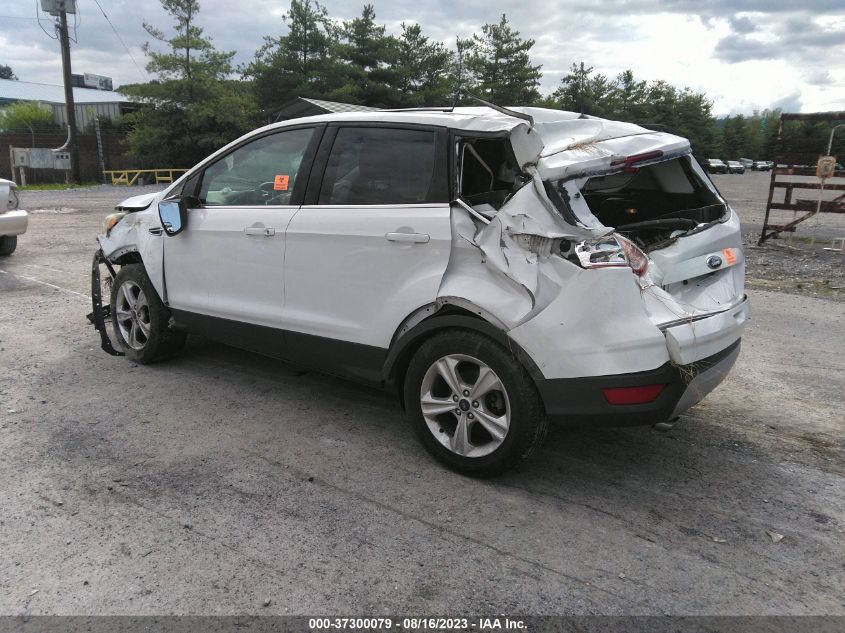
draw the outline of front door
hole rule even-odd
[[[285,229],[299,207],[297,195],[307,179],[307,166],[302,161],[313,152],[315,128],[300,128],[264,135],[239,146],[206,167],[200,177],[197,193],[199,205],[189,209],[186,229],[179,235],[165,239],[164,256],[165,280],[168,305],[177,312],[187,313],[186,317],[201,315],[243,323],[280,328],[284,296]]]

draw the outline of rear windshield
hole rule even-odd
[[[723,218],[727,211],[727,206],[706,174],[689,154],[644,166],[629,172],[623,171],[593,177],[579,183],[580,190],[572,194],[574,183],[551,183],[558,195],[551,197],[558,207],[564,206],[563,215],[573,211],[581,219],[588,213],[602,225],[617,228],[621,233],[632,234],[643,246],[679,231],[687,231]]]

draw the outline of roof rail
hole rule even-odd
[[[506,115],[518,118],[527,121],[530,127],[534,127],[534,121],[533,116],[503,107],[483,99],[477,96],[467,93],[468,97],[488,107]]]
[[[534,120],[532,116],[493,103],[471,94],[467,93],[466,96],[490,108],[508,116],[518,118],[527,121],[530,127],[534,127]],[[385,109],[381,111],[389,112],[408,112],[421,111],[454,112],[454,106],[442,106],[420,107]]]
[[[395,108],[387,109],[382,109],[382,111],[389,112],[403,112],[426,111],[448,112],[452,112],[454,110],[454,106],[432,106],[426,107],[425,106],[421,107]]]

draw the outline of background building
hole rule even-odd
[[[115,91],[78,87],[73,87],[77,126],[81,129],[86,129],[91,123],[94,117],[113,119],[126,112],[136,109],[130,100]],[[51,108],[56,122],[64,127],[66,123],[64,88],[60,85],[33,83],[24,81],[0,79],[0,106],[17,101],[34,101]]]

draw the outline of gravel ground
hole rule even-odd
[[[752,316],[738,364],[725,382],[666,434],[647,428],[574,431],[554,428],[544,451],[532,462],[498,479],[476,482],[440,468],[417,444],[391,397],[204,340],[192,339],[185,353],[168,363],[143,368],[101,353],[94,330],[86,324],[89,265],[100,220],[120,198],[143,190],[102,187],[91,190],[23,193],[24,206],[34,213],[16,254],[0,262],[0,553],[0,614],[190,614],[285,613],[760,614],[845,614],[845,388],[845,305],[835,300],[762,289],[751,279]],[[716,178],[750,227],[756,219],[760,174]]]
[[[835,238],[845,238],[845,214],[820,214],[799,225],[793,234],[784,233],[782,238],[768,240],[762,247],[757,246],[762,227],[771,176],[770,172],[748,172],[742,175],[712,175],[713,180],[742,218],[747,262],[747,283],[750,288],[773,290],[840,301],[845,301],[845,253],[826,250]],[[773,211],[773,221],[785,223],[794,219],[791,211]],[[826,191],[823,198],[830,199],[841,192]],[[844,182],[840,177],[836,182]]]

